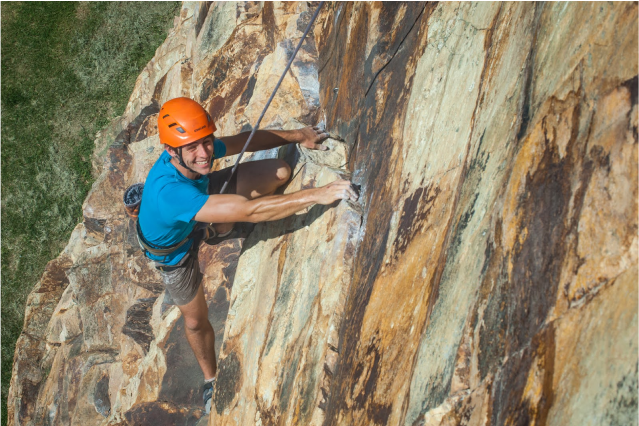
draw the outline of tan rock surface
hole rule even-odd
[[[211,419],[202,412],[200,371],[183,334],[184,323],[177,308],[165,308],[160,278],[136,246],[134,226],[124,213],[120,201],[124,187],[142,180],[161,152],[155,123],[160,104],[175,96],[191,96],[210,110],[222,135],[251,130],[317,4],[253,2],[185,3],[170,35],[140,75],[124,115],[97,136],[94,160],[97,180],[84,205],[84,222],[77,227],[63,255],[51,262],[29,299],[24,330],[17,346],[9,403],[10,424],[154,424],[279,425],[302,424],[477,425],[532,424],[536,425],[637,424],[638,141],[637,70],[637,3],[327,3],[262,123],[263,128],[292,129],[321,122],[331,134],[328,153],[291,147],[248,156],[253,159],[280,157],[295,171],[285,193],[327,183],[338,177],[350,178],[361,190],[360,202],[314,207],[284,220],[256,225],[247,237],[201,248],[200,263],[220,363]],[[232,158],[220,161],[216,168],[234,164]]]
[[[159,276],[136,246],[134,224],[125,216],[121,203],[122,191],[130,184],[142,181],[161,152],[156,123],[159,105],[174,96],[192,96],[208,106],[222,99],[229,104],[214,111],[219,126],[226,134],[239,132],[250,121],[238,108],[248,108],[253,122],[281,72],[281,60],[302,35],[297,23],[309,14],[307,4],[267,4],[265,24],[261,4],[227,3],[208,4],[186,2],[168,38],[141,74],[124,114],[97,136],[94,163],[98,177],[84,205],[84,223],[77,228],[64,254],[49,265],[48,271],[30,297],[23,335],[16,351],[16,371],[10,397],[10,414],[13,424],[145,424],[202,423],[201,374],[183,334],[184,325],[177,309],[162,307],[163,289]],[[203,246],[200,256],[205,292],[210,303],[210,318],[218,337],[218,353],[221,345],[235,271],[242,243],[241,238],[215,247]],[[294,75],[288,77],[263,124],[275,128],[299,128],[317,108],[319,100],[316,72],[314,90],[307,90],[307,74],[315,67],[317,51],[306,47],[293,67]]]

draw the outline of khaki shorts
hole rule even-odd
[[[190,302],[195,298],[202,280],[203,275],[200,270],[198,258],[200,241],[199,239],[195,239],[190,250],[186,254],[176,265],[167,266],[157,262],[153,265],[160,271],[167,294],[165,298],[164,304],[173,305],[184,305]],[[218,195],[232,168],[230,167],[209,174],[209,184],[208,193]],[[233,194],[237,193],[237,170],[224,193]]]
[[[169,297],[165,297],[164,304],[175,305],[185,305],[194,299],[198,291],[203,276],[199,267],[198,255],[199,249],[194,245],[178,263],[177,265],[167,266],[156,262],[155,266],[160,272],[167,293]]]

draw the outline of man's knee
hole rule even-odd
[[[197,332],[206,330],[211,327],[209,320],[206,316],[185,316],[185,326],[188,331],[193,332]]]
[[[278,160],[278,167],[276,171],[276,176],[278,181],[283,182],[287,181],[290,178],[291,174],[291,169],[289,165],[284,161],[282,160]]]

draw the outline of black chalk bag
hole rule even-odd
[[[123,198],[126,213],[132,220],[137,220],[139,213],[140,206],[144,185],[143,183],[137,183],[130,186],[125,190]]]

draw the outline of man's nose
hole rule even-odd
[[[201,156],[205,156],[205,157],[209,155],[209,153],[205,144],[200,144],[198,147],[197,151],[197,155]]]

